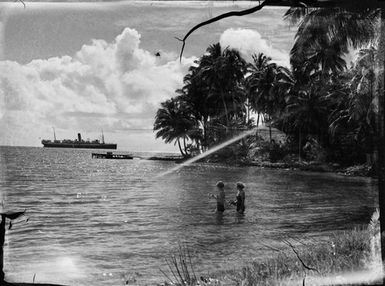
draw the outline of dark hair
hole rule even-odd
[[[216,186],[220,188],[224,188],[224,183],[222,181],[218,181],[216,184]]]
[[[238,186],[236,187],[243,190],[245,187],[245,185],[241,182],[237,182],[236,186]]]

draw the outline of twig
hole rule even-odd
[[[182,42],[182,46],[180,54],[180,60],[181,62],[182,58],[187,38],[196,30],[202,27],[221,20],[227,18],[237,16],[243,16],[251,14],[256,12],[260,10],[265,6],[280,2],[278,1],[280,0],[265,0],[264,2],[258,5],[251,8],[239,11],[232,11],[221,14],[215,17],[208,20],[202,22],[196,25],[187,32],[185,36],[181,39],[182,38],[174,37],[178,40]]]
[[[189,260],[190,265],[194,279],[197,280],[197,279],[194,268],[192,262],[190,250],[187,248],[187,252]]]
[[[177,283],[179,283],[179,280],[177,276],[173,270],[173,268],[170,263],[168,259],[165,260],[168,267],[170,271],[176,280]],[[171,279],[170,281],[172,281]]]
[[[160,272],[171,282],[172,282],[172,278],[171,280],[170,277],[160,268],[159,267]]]
[[[172,258],[172,262],[180,279],[181,283],[181,285],[184,285],[184,281],[183,276],[182,276],[178,266],[178,263],[176,258],[175,255]]]
[[[296,255],[298,259],[301,263],[304,268],[310,271],[310,270],[312,271],[316,271],[318,273],[320,272],[316,269],[306,265],[302,259],[301,258],[299,254],[294,247],[289,241],[285,240],[282,241],[291,248]]]
[[[23,5],[25,10],[26,6],[26,5],[24,1],[22,0],[16,0],[17,2],[21,2]]]

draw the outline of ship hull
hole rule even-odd
[[[49,148],[74,148],[93,149],[117,149],[117,144],[104,144],[80,143],[56,143],[50,142],[52,143],[43,143],[43,146]]]

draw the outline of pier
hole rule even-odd
[[[111,152],[106,152],[108,153],[92,153],[92,158],[101,159],[133,159],[133,156],[129,154],[115,154]]]

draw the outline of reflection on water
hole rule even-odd
[[[82,150],[0,147],[1,182],[0,187],[8,209],[28,209],[29,223],[16,225],[8,234],[6,245],[6,271],[8,279],[30,282],[36,272],[36,282],[53,282],[77,285],[122,285],[127,276],[132,275],[143,281],[163,279],[159,267],[164,268],[164,257],[179,247],[177,242],[184,242],[193,250],[198,269],[205,272],[218,270],[225,265],[229,267],[256,257],[262,257],[269,251],[264,245],[276,245],[283,237],[290,236],[312,239],[320,239],[331,231],[351,228],[355,224],[363,223],[376,203],[375,183],[370,179],[348,178],[333,174],[324,174],[254,168],[242,168],[203,164],[194,164],[160,178],[155,177],[175,166],[172,162],[137,160],[105,160],[91,159],[91,150]],[[242,180],[246,185],[246,214],[240,217],[232,206],[221,215],[215,213],[215,201],[208,198],[208,194],[215,191],[214,186],[219,179],[226,183],[226,198],[231,200],[235,193],[235,183]]]

